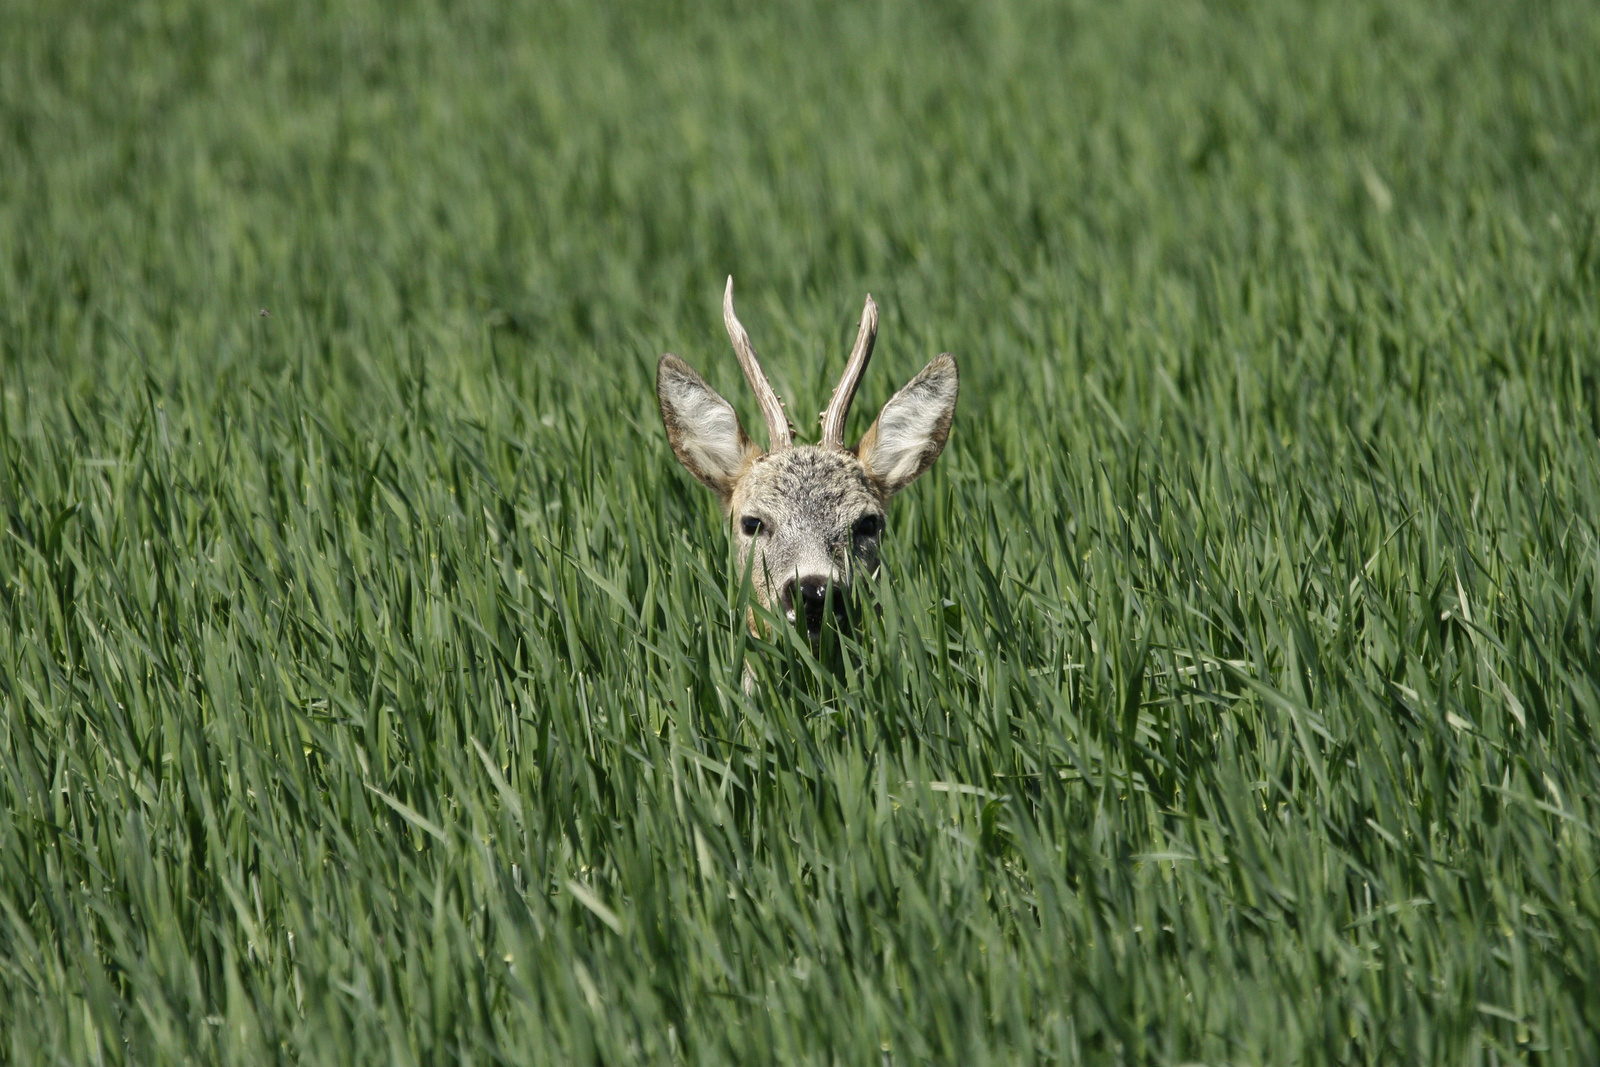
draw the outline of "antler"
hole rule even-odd
[[[733,302],[733,280],[730,274],[727,282],[723,307],[725,324],[743,372],[756,397],[768,429],[771,451],[778,451],[792,447],[792,433],[781,401],[765,377],[747,333],[735,314]]]
[[[845,449],[844,436],[845,422],[856,391],[873,350],[878,322],[877,305],[868,294],[856,340],[847,365],[822,417],[822,448]]]

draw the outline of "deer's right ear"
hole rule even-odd
[[[746,435],[731,405],[717,393],[683,360],[669,353],[662,356],[658,364],[657,393],[668,438],[675,455],[690,473],[714,491],[726,503],[740,474],[760,450]]]
[[[903,489],[929,468],[942,452],[948,437],[958,395],[959,379],[955,357],[946,352],[933,360],[886,403],[878,418],[858,443],[855,452],[887,497]]]

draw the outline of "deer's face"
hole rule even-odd
[[[675,454],[688,470],[718,494],[731,525],[741,569],[749,568],[756,600],[818,636],[828,616],[845,617],[853,580],[877,571],[889,500],[935,462],[947,439],[958,390],[957,364],[948,353],[935,358],[885,405],[876,422],[853,448],[844,446],[842,433],[850,402],[871,352],[876,330],[876,307],[869,297],[854,352],[823,420],[821,444],[795,446],[779,401],[765,380],[747,336],[733,313],[731,278],[724,303],[725,318],[740,361],[761,405],[773,446],[765,452],[747,437],[731,406],[678,357],[664,354],[658,367],[657,389],[665,426]]]
[[[850,452],[802,445],[756,458],[734,488],[729,511],[741,572],[748,566],[757,599],[771,610],[781,610],[794,623],[804,622],[810,635],[819,634],[827,611],[844,616],[852,581],[861,573],[876,574],[886,503],[864,465]]]

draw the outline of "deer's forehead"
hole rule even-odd
[[[855,456],[837,450],[803,446],[761,456],[754,462],[738,488],[736,501],[746,507],[760,507],[792,514],[806,512],[821,514],[853,510],[880,503],[866,470]]]

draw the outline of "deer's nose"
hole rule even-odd
[[[790,581],[783,590],[782,601],[795,611],[797,617],[803,612],[809,632],[814,635],[820,633],[830,594],[830,582],[826,576],[812,576]],[[832,592],[836,612],[843,609],[842,590],[834,588]]]
[[[802,600],[809,615],[814,608],[820,610],[825,604],[829,584],[825,578],[808,577],[799,580],[799,584]]]

